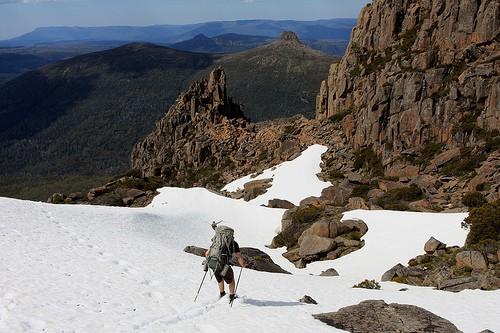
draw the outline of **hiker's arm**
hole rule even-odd
[[[207,249],[204,253],[205,257],[207,257],[209,252],[209,249]]]
[[[238,261],[238,262],[241,267],[246,267],[247,263],[245,259],[243,257],[240,252],[236,252],[238,253],[235,253],[236,258]]]

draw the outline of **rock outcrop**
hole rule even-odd
[[[500,148],[500,60],[499,36],[500,28],[500,2],[486,0],[470,1],[448,0],[431,1],[401,0],[375,0],[362,10],[346,54],[338,64],[333,64],[327,80],[322,83],[317,100],[317,118],[339,120],[349,143],[356,151],[369,147],[379,157],[388,176],[401,178],[432,174],[433,179],[441,183],[429,193],[443,209],[441,202],[447,202],[453,206],[460,206],[460,197],[466,191],[482,183],[493,184],[484,194],[491,200],[500,197],[498,183],[498,157],[490,160],[489,156]],[[474,182],[458,178],[465,174],[476,176]],[[488,166],[484,176],[474,169],[481,168],[486,162]]]
[[[342,141],[340,129],[330,122],[312,121],[299,117],[256,124],[252,124],[244,117],[239,105],[233,103],[227,92],[225,71],[219,68],[212,71],[207,79],[197,81],[185,92],[181,93],[176,102],[157,124],[153,132],[135,146],[131,156],[132,167],[146,177],[158,176],[165,180],[166,184],[176,186],[205,186],[217,190],[223,185],[241,176],[263,170],[268,167],[296,157],[309,145],[329,141]]]
[[[460,333],[456,326],[447,320],[436,315],[422,308],[411,305],[406,305],[394,303],[388,304],[381,300],[368,300],[352,306],[345,307],[336,312],[317,314],[312,317],[329,325],[339,329],[355,333],[384,333],[388,332],[413,333]]]
[[[500,260],[498,253],[500,244],[493,241],[472,245],[477,249],[475,250],[465,247],[460,249],[458,246],[448,247],[443,243],[433,237],[423,246],[426,254],[420,255],[410,260],[407,267],[401,264],[396,265],[386,272],[382,277],[382,281],[393,281],[406,284],[421,286],[432,286],[438,289],[452,292],[456,292],[468,289],[474,289],[493,290],[500,289]]]
[[[369,231],[367,226],[362,220],[353,220],[341,221],[344,208],[336,205],[325,196],[307,198],[301,201],[299,206],[286,210],[282,218],[281,232],[272,240],[271,247],[275,248],[284,246],[288,250],[282,255],[299,268],[304,268],[308,263],[321,260],[333,260],[353,252],[364,246],[364,241],[360,239]]]

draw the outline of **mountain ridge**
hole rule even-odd
[[[297,31],[300,37],[306,39],[335,39],[348,40],[352,28],[355,24],[355,19],[332,19],[328,20],[306,21],[281,20],[255,20],[221,21],[182,25],[159,25],[139,27],[127,26],[93,27],[56,27],[38,28],[33,31],[6,41],[1,41],[0,45],[14,46],[19,45],[29,45],[42,42],[72,40],[100,41],[107,40],[142,41],[157,43],[173,43],[189,39],[201,33],[211,37],[229,32],[250,35],[262,35],[272,37],[278,37],[282,31],[291,30]],[[311,38],[316,35],[322,38]]]

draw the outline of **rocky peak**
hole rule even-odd
[[[280,41],[291,43],[302,44],[295,32],[291,31],[285,31],[281,33]]]

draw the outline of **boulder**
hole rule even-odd
[[[341,236],[339,236],[334,239],[335,243],[339,246],[348,247],[357,247],[361,246],[362,242],[355,240],[348,239]]]
[[[438,333],[461,333],[451,322],[417,306],[397,304],[396,303],[388,304],[380,300],[368,300],[352,306],[345,307],[336,312],[317,314],[313,315],[314,318],[336,328],[351,332],[362,333],[384,333],[389,332],[410,333],[425,333],[429,332]]]
[[[425,243],[424,247],[424,251],[429,254],[433,254],[436,250],[445,249],[446,249],[446,244],[443,243],[433,237],[432,237]]]
[[[338,272],[333,268],[330,268],[326,270],[321,272],[319,276],[327,276],[325,277],[339,276]]]
[[[456,266],[460,268],[460,267],[464,267],[469,268],[476,270],[486,270],[488,267],[487,263],[482,253],[478,251],[463,251],[456,254]]]
[[[301,259],[301,257],[299,253],[299,248],[297,248],[286,252],[282,254],[282,256],[291,262],[293,262],[297,261]]]
[[[401,264],[397,264],[397,265],[393,267],[382,275],[381,280],[382,281],[392,281],[394,277],[402,277],[407,276],[407,268]]]
[[[483,290],[496,290],[500,289],[500,278],[497,277],[489,273],[483,275],[479,277],[480,288]]]
[[[94,205],[105,206],[124,206],[123,200],[122,200],[121,196],[113,192],[107,192],[109,193],[104,193],[99,195],[99,196],[94,197],[90,202],[90,204]]]
[[[360,197],[351,197],[353,198],[349,198],[346,208],[350,210],[361,209],[367,210],[369,209],[366,203],[365,199],[364,199]]]
[[[300,244],[306,236],[311,235],[329,238],[330,236],[330,223],[324,220],[320,221],[318,221],[313,223],[308,229],[304,231],[300,237],[299,236],[298,243]]]
[[[307,304],[312,304],[317,305],[317,302],[311,297],[307,295],[304,295],[300,300],[299,298],[299,302]]]
[[[245,201],[249,201],[254,199],[268,191],[266,190],[273,185],[271,184],[273,180],[273,179],[269,178],[270,179],[264,179],[251,181],[244,184],[244,199]]]
[[[324,201],[321,199],[317,197],[311,196],[300,201],[299,206],[302,208],[311,206],[313,207],[320,208],[324,208]]]
[[[342,222],[343,226],[344,226],[350,229],[350,231],[357,231],[364,235],[367,233],[368,229],[368,227],[364,221],[360,220],[346,220]]]
[[[443,281],[438,281],[437,289],[442,290],[453,292],[458,292],[467,289],[478,289],[480,286],[478,279],[474,277],[461,277],[459,278],[447,279]]]
[[[301,257],[323,253],[329,252],[331,250],[337,245],[334,240],[329,238],[312,235],[309,235],[303,238],[301,245],[300,243],[300,248],[299,253]]]
[[[340,247],[336,249],[327,253],[326,258],[326,260],[334,260],[340,257],[341,257],[342,253],[345,249],[341,247]]]
[[[57,204],[64,203],[66,197],[64,194],[60,193],[54,193],[48,198],[47,202],[53,204]]]
[[[335,185],[327,188],[323,189],[321,194],[321,198],[323,198],[335,206],[345,206],[348,202],[349,197],[352,193],[352,189],[348,186],[344,185]]]
[[[286,200],[276,199],[271,199],[273,200],[269,200],[268,203],[267,207],[272,208],[290,209],[295,207],[296,206],[292,203]]]
[[[84,195],[80,192],[73,192],[75,193],[70,193],[68,196],[68,198],[72,201],[80,200],[84,198]]]

